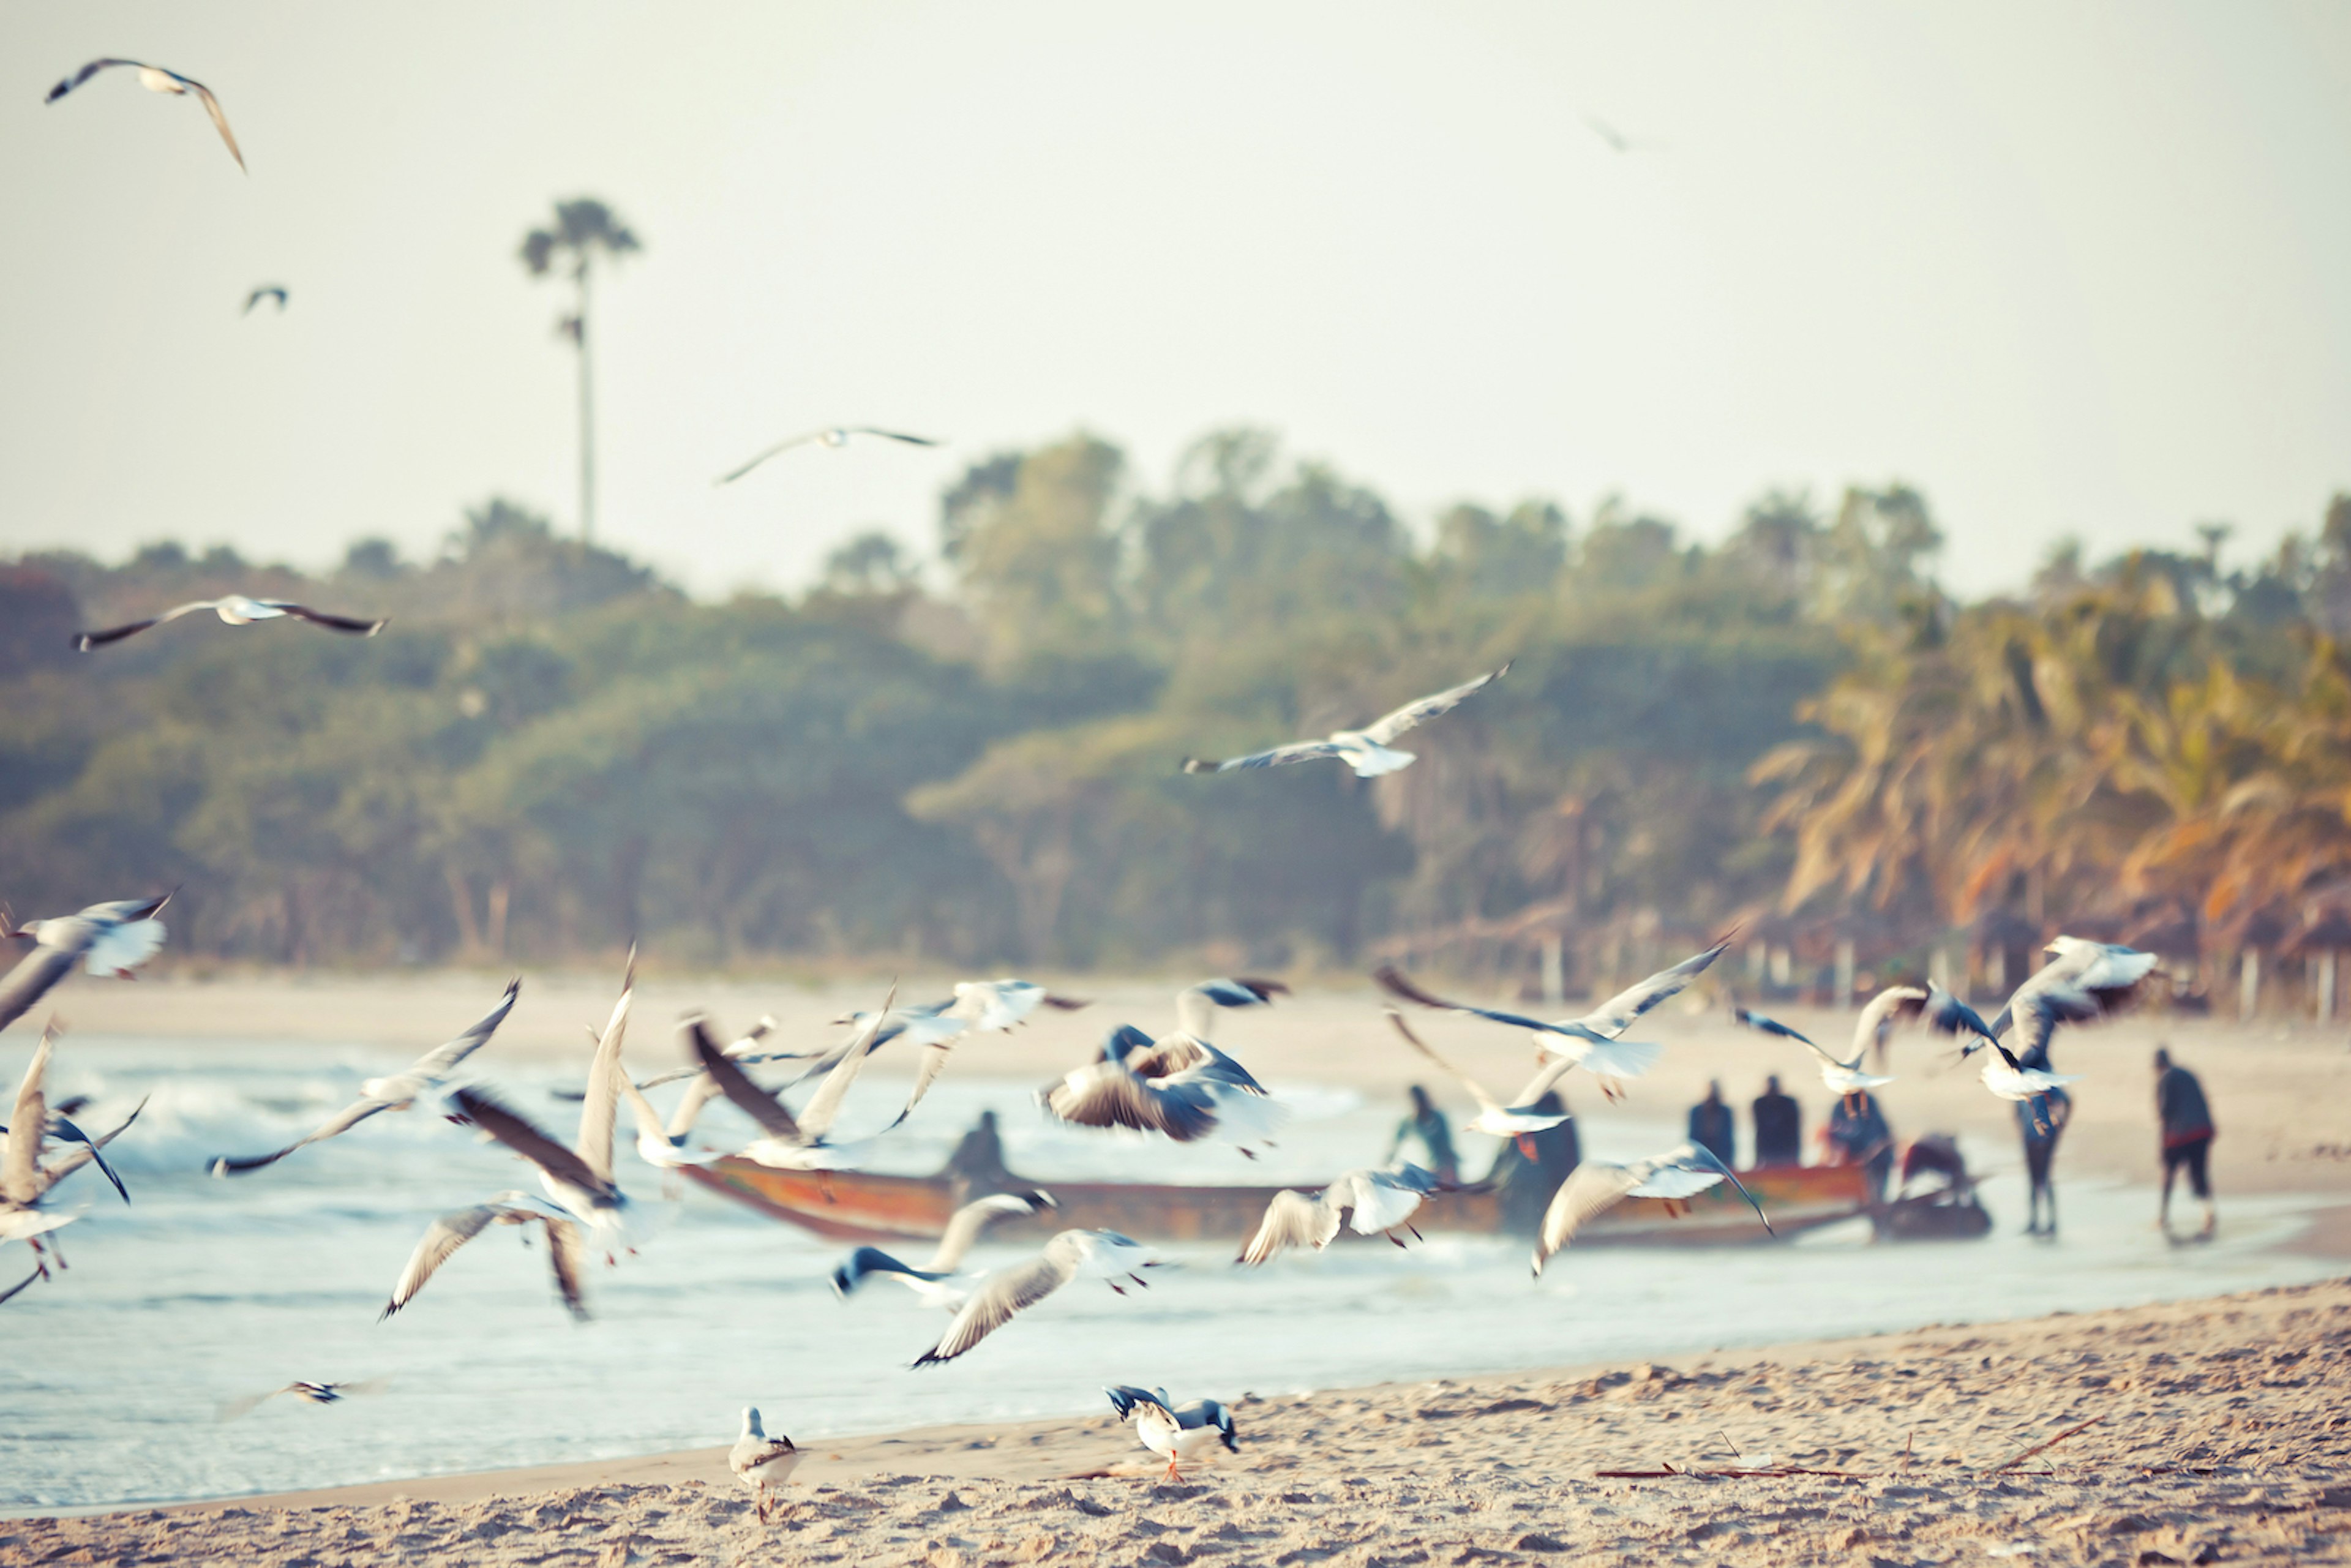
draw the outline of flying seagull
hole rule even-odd
[[[1405,1245],[1394,1232],[1399,1225],[1420,1236],[1409,1221],[1430,1194],[1440,1189],[1439,1178],[1426,1169],[1407,1164],[1399,1171],[1360,1169],[1345,1172],[1311,1198],[1300,1191],[1279,1191],[1270,1201],[1258,1230],[1237,1257],[1237,1263],[1259,1266],[1284,1249],[1302,1246],[1322,1249],[1336,1238],[1343,1222],[1361,1236],[1384,1235],[1398,1247]]]
[[[966,1034],[1007,1031],[1023,1023],[1040,1005],[1059,1010],[1077,1010],[1090,1005],[1087,1001],[1054,994],[1036,983],[1006,977],[996,980],[958,982],[949,1000],[904,1007],[887,1016],[862,1047],[869,1052],[899,1038],[923,1048],[915,1080],[904,1107],[885,1132],[904,1122],[946,1068],[955,1043]],[[862,1029],[871,1021],[868,1014],[854,1011],[833,1021]],[[812,1064],[803,1078],[838,1064],[838,1056]]]
[[[1579,1018],[1546,1022],[1515,1013],[1476,1007],[1438,998],[1419,987],[1393,966],[1383,966],[1373,977],[1389,993],[1429,1009],[1464,1013],[1529,1030],[1540,1053],[1561,1058],[1568,1067],[1582,1067],[1594,1076],[1607,1098],[1619,1098],[1625,1081],[1644,1075],[1661,1055],[1661,1047],[1652,1042],[1627,1041],[1619,1038],[1633,1022],[1682,990],[1726,950],[1732,937],[1728,936],[1708,948],[1635,983]]]
[[[228,1402],[222,1406],[219,1418],[225,1421],[242,1416],[266,1401],[281,1395],[290,1394],[304,1401],[317,1405],[330,1405],[350,1397],[378,1394],[389,1387],[390,1378],[361,1381],[320,1383],[298,1381],[262,1395],[247,1396]]]
[[[1414,762],[1416,754],[1390,748],[1391,743],[1426,721],[1448,711],[1509,671],[1511,663],[1506,662],[1501,667],[1458,686],[1409,703],[1359,730],[1341,730],[1322,740],[1297,742],[1252,754],[1218,760],[1186,758],[1180,766],[1184,773],[1220,772],[1285,765],[1325,758],[1337,758],[1346,762],[1358,777],[1372,778],[1400,770]]]
[[[1219,977],[1202,981],[1179,992],[1176,1003],[1179,1031],[1201,1041],[1210,1038],[1217,1011],[1271,1004],[1276,997],[1290,995],[1290,988],[1283,982],[1272,979],[1246,977]]]
[[[1039,1092],[1038,1102],[1061,1120],[1085,1126],[1121,1127],[1161,1134],[1184,1144],[1212,1136],[1235,1145],[1246,1155],[1255,1158],[1253,1145],[1270,1143],[1287,1117],[1286,1112],[1238,1061],[1207,1043],[1186,1034],[1172,1034],[1156,1042],[1133,1026],[1120,1025],[1108,1034],[1093,1060]]]
[[[1040,1189],[1014,1194],[996,1194],[965,1204],[952,1215],[929,1260],[920,1269],[908,1266],[888,1253],[871,1246],[858,1247],[831,1275],[832,1289],[843,1299],[855,1292],[869,1276],[894,1278],[929,1303],[951,1311],[959,1310],[970,1293],[954,1280],[956,1270],[983,1229],[1005,1217],[1035,1215],[1059,1207],[1049,1192]]]
[[[519,977],[510,981],[499,1002],[464,1033],[423,1056],[400,1073],[364,1081],[358,1099],[303,1137],[269,1154],[244,1157],[218,1156],[207,1167],[215,1177],[245,1174],[270,1166],[308,1145],[337,1136],[382,1111],[408,1111],[420,1099],[442,1087],[464,1061],[488,1041],[517,1002]]]
[[[1583,1225],[1628,1197],[1656,1197],[1667,1200],[1669,1212],[1687,1207],[1682,1201],[1727,1179],[1754,1208],[1767,1233],[1774,1233],[1760,1203],[1713,1152],[1695,1144],[1685,1144],[1663,1155],[1622,1165],[1589,1159],[1579,1164],[1553,1195],[1544,1215],[1532,1259],[1532,1271],[1540,1276],[1549,1257],[1562,1249]]]
[[[250,315],[256,307],[264,299],[273,298],[281,314],[287,303],[288,296],[287,288],[281,285],[265,285],[252,289],[245,305],[242,314]]]
[[[44,101],[53,103],[107,68],[123,66],[136,70],[140,85],[152,92],[175,95],[196,94],[241,171],[246,169],[241,152],[215,96],[202,83],[164,68],[124,58],[101,57],[86,64],[71,76],[61,79],[49,90]]]
[[[0,979],[0,1029],[6,1028],[64,978],[78,961],[93,975],[126,977],[162,946],[166,930],[153,916],[170,902],[171,894],[157,898],[105,903],[86,907],[75,915],[47,918],[13,926],[0,910],[0,938],[34,943],[34,950]]]
[[[702,1018],[695,1017],[684,1024],[691,1050],[698,1056],[707,1075],[727,1100],[754,1119],[763,1134],[740,1151],[742,1156],[771,1168],[810,1170],[851,1168],[861,1156],[867,1143],[836,1144],[828,1138],[845,1098],[869,1053],[866,1038],[853,1042],[797,1117],[786,1108],[776,1094],[761,1087],[719,1049]],[[862,1035],[870,1037],[889,1014],[895,989],[894,982],[883,1009],[870,1017]]]
[[[1238,1447],[1230,1410],[1217,1401],[1204,1399],[1176,1409],[1164,1389],[1147,1390],[1134,1385],[1116,1385],[1103,1390],[1122,1422],[1131,1420],[1144,1447],[1168,1460],[1165,1479],[1180,1480],[1179,1461],[1211,1453],[1218,1444],[1237,1454]]]
[[[1392,1025],[1406,1042],[1463,1086],[1480,1108],[1478,1115],[1464,1125],[1465,1129],[1516,1141],[1521,1154],[1531,1159],[1535,1156],[1531,1134],[1551,1129],[1571,1118],[1568,1113],[1537,1111],[1535,1105],[1574,1064],[1563,1058],[1541,1069],[1507,1107],[1479,1082],[1458,1069],[1421,1040],[1394,1007],[1384,1009]]]
[[[1625,154],[1639,151],[1661,150],[1665,144],[1655,141],[1628,138],[1607,122],[1587,114],[1583,119],[1589,129],[1616,153]]]
[[[554,1283],[566,1307],[580,1321],[588,1318],[584,1290],[588,1254],[581,1227],[569,1213],[531,1194],[517,1190],[498,1194],[487,1202],[446,1213],[434,1220],[413,1251],[378,1320],[389,1318],[409,1303],[438,1270],[457,1250],[492,1225],[544,1225]]]
[[[788,1437],[780,1434],[769,1438],[764,1432],[759,1411],[754,1406],[744,1407],[740,1435],[728,1454],[729,1469],[755,1495],[758,1520],[767,1522],[771,1503],[767,1492],[769,1486],[782,1487],[802,1457]]]
[[[25,1240],[36,1255],[36,1278],[48,1278],[48,1257],[57,1250],[54,1242],[45,1245],[40,1237],[71,1222],[78,1216],[43,1208],[45,1197],[65,1177],[100,1157],[100,1152],[135,1121],[145,1101],[114,1129],[94,1139],[77,1139],[78,1146],[44,1165],[40,1157],[50,1123],[42,1084],[59,1030],[54,1019],[43,1032],[18,1089],[5,1149],[0,1152],[0,1242]],[[58,1267],[66,1266],[57,1253]]]
[[[2012,1027],[2020,1030],[2017,1056],[2027,1061],[2044,1051],[2059,1023],[2090,1021],[2119,1011],[2136,999],[2138,985],[2156,965],[2156,955],[2124,946],[2096,943],[2061,935],[2047,944],[2053,961],[2026,979],[1987,1029],[1991,1037],[2006,1038]]]
[[[799,434],[773,445],[714,482],[719,486],[729,484],[744,476],[771,458],[786,451],[812,442],[835,449],[844,446],[852,435],[870,435],[913,445],[930,447],[942,444],[941,440],[870,426],[827,427]]]
[[[1139,1287],[1148,1284],[1134,1270],[1156,1265],[1140,1243],[1109,1230],[1067,1229],[1055,1234],[1036,1257],[988,1274],[971,1293],[936,1344],[918,1357],[913,1366],[941,1364],[963,1354],[1020,1312],[1081,1276],[1102,1279],[1116,1293],[1126,1293],[1118,1279],[1130,1279]]]
[[[289,616],[339,632],[372,638],[388,622],[388,617],[368,621],[331,614],[283,600],[258,600],[241,595],[229,595],[218,599],[188,602],[172,608],[156,616],[103,630],[76,633],[75,645],[82,653],[122,640],[151,628],[200,612],[214,611],[222,622],[235,627]]]

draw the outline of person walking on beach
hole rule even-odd
[[[2051,1173],[2056,1145],[2071,1113],[2071,1100],[2061,1087],[2055,1087],[2015,1104],[2030,1184],[2028,1235],[2054,1237],[2056,1233],[2056,1207]],[[2047,1067],[2046,1053],[2036,1052],[2024,1065]],[[2045,1200],[2047,1218],[2044,1226],[2041,1214]]]
[[[2184,1169],[2193,1196],[2203,1205],[2203,1222],[2197,1239],[2209,1239],[2216,1230],[2216,1213],[2209,1182],[2209,1149],[2216,1130],[2201,1085],[2194,1074],[2172,1062],[2166,1049],[2158,1048],[2154,1056],[2163,1173],[2158,1224],[2167,1236],[2171,1235],[2168,1218],[2174,1179]]]
[[[1687,1132],[1690,1142],[1716,1155],[1727,1166],[1734,1165],[1736,1142],[1735,1121],[1730,1108],[1722,1101],[1719,1081],[1710,1081],[1705,1099],[1690,1110]]]
[[[1412,1110],[1398,1126],[1383,1163],[1393,1161],[1408,1141],[1419,1141],[1426,1155],[1426,1166],[1447,1185],[1458,1184],[1459,1174],[1458,1161],[1446,1120],[1423,1086],[1415,1083],[1409,1087]]]
[[[1754,1165],[1759,1167],[1802,1165],[1801,1107],[1796,1100],[1782,1092],[1777,1076],[1767,1076],[1764,1093],[1751,1103],[1754,1129]]]

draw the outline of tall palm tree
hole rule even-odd
[[[594,515],[593,407],[588,328],[591,262],[599,256],[613,259],[641,250],[640,241],[602,202],[586,196],[557,203],[553,227],[534,228],[524,240],[518,256],[532,277],[544,277],[564,263],[577,292],[574,312],[559,321],[559,333],[571,340],[578,355],[580,528],[583,541],[592,539]]]

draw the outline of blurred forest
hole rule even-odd
[[[1584,991],[1742,921],[1746,985],[1783,993],[1902,969],[2000,982],[2056,928],[2157,946],[2182,974],[2270,949],[2274,974],[2351,940],[2351,497],[2257,567],[2224,568],[2224,528],[2194,554],[2146,550],[2097,565],[2059,549],[2022,597],[1959,603],[1931,576],[1942,533],[1909,488],[1761,496],[1714,547],[1614,500],[1576,519],[1552,503],[1454,507],[1419,540],[1378,496],[1240,428],[1200,440],[1162,486],[1143,482],[1114,446],[1085,434],[977,463],[942,497],[937,561],[926,569],[879,532],[849,542],[805,596],[695,602],[647,570],[496,499],[469,513],[430,561],[364,539],[323,577],[159,542],[120,565],[37,551],[0,569],[0,897],[26,917],[176,885],[175,951],[263,963],[378,965],[590,957],[641,936],[675,962],[1337,968],[1386,956],[1550,993]],[[1510,659],[1509,678],[1405,741],[1420,762],[1376,782],[1326,763],[1222,777],[1183,777],[1176,764],[1349,726]],[[374,641],[197,618],[84,655],[69,634],[233,590],[394,620]]]

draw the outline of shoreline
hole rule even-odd
[[[256,1566],[387,1560],[502,1563],[733,1562],[751,1549],[797,1561],[902,1562],[949,1568],[1042,1562],[1316,1562],[1555,1563],[1558,1552],[1611,1551],[1627,1560],[1788,1565],[1837,1555],[1892,1563],[1980,1561],[1987,1541],[2032,1543],[2034,1563],[2189,1563],[2292,1554],[2298,1562],[2351,1560],[2351,1280],[2155,1305],[1677,1357],[1677,1365],[1597,1364],[1261,1398],[1232,1392],[1241,1449],[1173,1483],[1110,1416],[925,1428],[811,1443],[772,1526],[758,1526],[717,1447],[650,1457],[0,1522],[0,1555],[121,1562],[158,1551],[241,1556]]]

